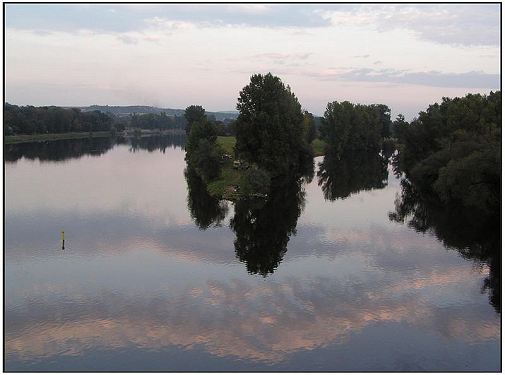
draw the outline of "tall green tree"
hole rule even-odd
[[[252,76],[249,84],[240,91],[237,107],[239,114],[236,124],[236,150],[238,157],[265,170],[273,176],[287,174],[297,170],[306,158],[313,156],[304,136],[303,121],[303,115],[300,104],[291,89],[278,78],[269,73],[265,75],[257,74]]]
[[[197,105],[189,105],[185,110],[184,116],[186,120],[186,134],[190,135],[189,134],[193,123],[203,121],[206,117],[205,113],[205,109],[201,106]]]
[[[303,119],[304,132],[306,141],[310,144],[316,137],[317,136],[317,132],[314,117],[310,112],[304,110],[303,114],[304,118]]]

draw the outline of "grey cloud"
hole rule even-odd
[[[382,82],[398,84],[408,84],[437,87],[466,88],[487,88],[498,89],[500,84],[500,75],[474,71],[462,73],[445,73],[437,71],[417,72],[412,72],[404,70],[359,68],[361,69],[353,69],[343,72],[317,73],[312,75],[324,80],[335,80],[365,82]]]
[[[363,55],[358,55],[352,56],[355,58],[366,58],[370,57],[370,54],[365,54]]]

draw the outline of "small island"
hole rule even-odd
[[[269,73],[265,75],[257,74],[252,76],[249,84],[240,91],[237,106],[239,113],[237,120],[232,124],[234,136],[218,136],[218,130],[205,114],[205,109],[195,104],[187,108],[185,114],[188,138],[186,149],[187,166],[206,183],[208,193],[215,198],[231,200],[267,197],[272,185],[286,177],[299,178],[313,175],[313,157],[325,155],[329,152],[342,154],[352,148],[378,151],[391,135],[392,123],[390,117],[390,109],[385,105],[355,105],[348,102],[333,102],[328,104],[319,132],[316,128],[314,116],[303,109],[295,95],[279,78]],[[346,112],[353,117],[353,121],[343,120],[340,114]]]

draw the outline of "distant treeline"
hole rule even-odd
[[[138,114],[134,113],[127,116],[116,116],[109,112],[104,112],[99,110],[85,111],[79,108],[65,108],[53,106],[40,107],[28,106],[20,106],[4,103],[4,135],[35,134],[80,132],[115,131],[121,131],[126,128],[143,129],[157,129],[162,130],[175,129],[186,130],[187,119],[183,116],[168,115],[164,112]],[[216,120],[215,116],[211,114],[207,118],[215,124],[219,135],[228,135],[233,134],[233,119]]]
[[[54,106],[46,107],[22,106],[12,105],[5,102],[4,109],[4,135],[31,134],[57,133],[111,131],[115,126],[120,126],[120,124],[116,124],[112,116],[98,111],[84,112],[77,108],[68,109]]]

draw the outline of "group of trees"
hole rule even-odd
[[[52,106],[48,107],[20,106],[5,103],[4,108],[4,135],[29,134],[61,133],[70,132],[87,132],[119,130],[122,125],[114,122],[114,118],[112,116],[99,111],[84,112],[77,108],[65,108]]]
[[[400,118],[395,121],[395,132],[400,145],[397,161],[397,166],[417,188],[425,192],[435,194],[442,203],[461,205],[478,211],[482,215],[497,215],[500,207],[501,197],[500,181],[501,159],[501,91],[496,91],[488,95],[470,94],[462,98],[444,98],[441,104],[430,105],[427,110],[420,113],[418,118],[409,123]]]
[[[402,192],[395,202],[395,211],[390,214],[390,219],[397,222],[405,222],[416,231],[433,233],[449,248],[455,248],[466,258],[488,263],[491,273],[484,283],[483,289],[489,289],[490,302],[497,311],[501,311],[501,245],[500,241],[501,177],[501,91],[487,95],[471,94],[461,98],[443,98],[442,103],[431,105],[409,124],[401,115],[394,122],[393,129],[398,141],[398,153],[393,160],[396,173],[405,175],[401,182]]]
[[[161,130],[176,129],[184,129],[186,125],[185,119],[181,116],[167,116],[165,112],[159,112],[161,113],[134,114],[129,117],[127,124],[131,127],[137,129],[157,129]]]
[[[377,151],[380,149],[383,139],[391,136],[392,122],[390,117],[392,112],[388,106],[381,104],[366,105],[358,104],[354,104],[347,101],[341,102],[334,102],[328,103],[324,116],[320,130],[321,136],[328,146],[329,151],[339,154],[350,151],[359,150],[372,150]]]
[[[203,181],[207,183],[219,176],[221,168],[220,162],[221,158],[221,154],[216,143],[217,135],[216,129],[213,123],[207,119],[204,109],[200,106],[191,106],[186,109],[185,116],[187,123],[186,131],[188,135],[186,146],[186,158],[188,167],[192,169]]]

